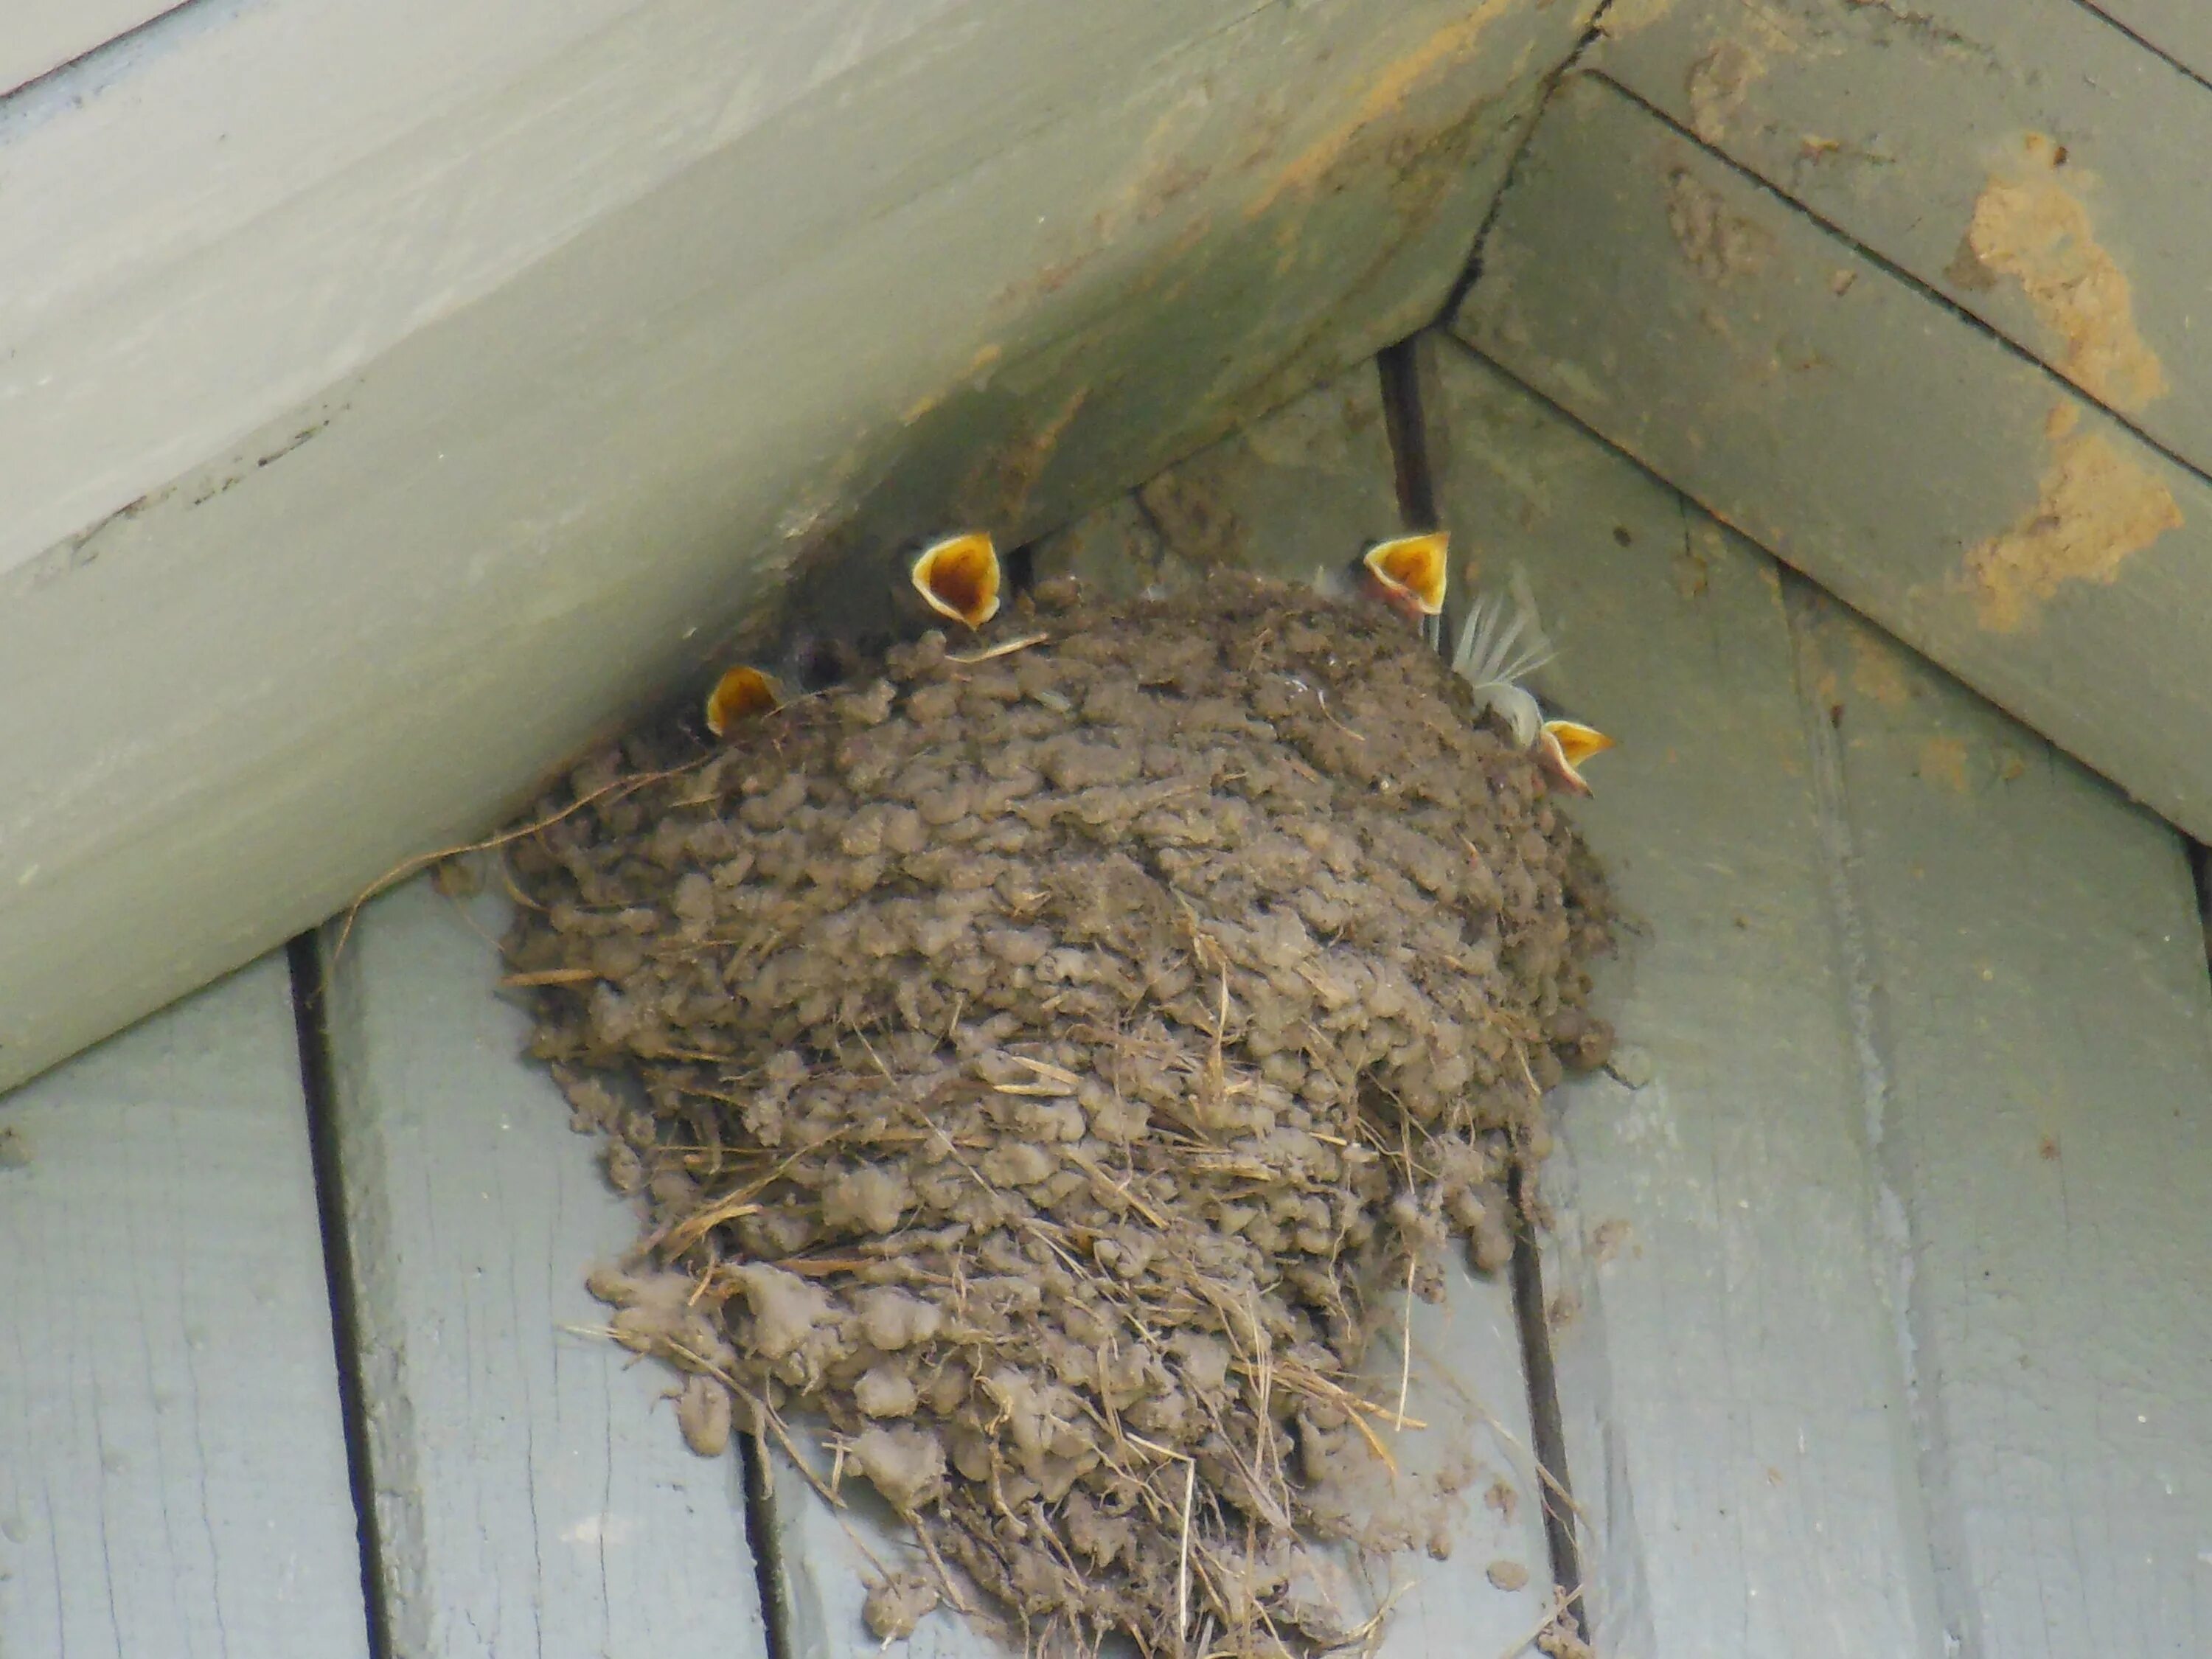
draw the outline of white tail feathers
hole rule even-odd
[[[1525,575],[1516,568],[1510,575],[1507,599],[1501,603],[1495,596],[1477,594],[1462,628],[1450,667],[1472,687],[1478,712],[1495,712],[1506,721],[1516,742],[1525,749],[1538,742],[1543,716],[1535,698],[1518,683],[1551,660],[1556,650],[1541,628]]]

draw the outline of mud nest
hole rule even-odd
[[[1202,598],[1093,610],[1064,586],[1019,604],[983,637],[895,647],[875,677],[784,706],[709,752],[673,737],[635,738],[578,769],[512,857],[526,904],[508,946],[514,971],[544,997],[534,1043],[648,1220],[635,1261],[593,1277],[619,1339],[686,1373],[677,1414],[695,1449],[719,1450],[732,1429],[780,1436],[795,1410],[916,1529],[921,1566],[876,1584],[866,1613],[879,1634],[904,1633],[941,1592],[981,1613],[978,1586],[1028,1646],[1084,1648],[1121,1631],[1148,1652],[1305,1653],[1346,1641],[1355,1620],[1313,1590],[1312,1551],[1379,1534],[1324,1492],[1336,1462],[1388,1458],[1395,1388],[1362,1375],[1371,1338],[1397,1328],[1407,1282],[1433,1300],[1448,1247],[1495,1271],[1512,1249],[1504,1179],[1516,1156],[1541,1155],[1540,1091],[1606,1050],[1583,967],[1605,933],[1599,879],[1534,763],[1472,714],[1464,690],[1395,617],[1270,584],[1213,582]]]

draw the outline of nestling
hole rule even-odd
[[[1583,762],[1613,746],[1614,741],[1593,727],[1567,719],[1547,718],[1538,699],[1519,682],[1552,660],[1556,650],[1542,630],[1524,577],[1516,570],[1509,589],[1510,608],[1490,596],[1478,594],[1462,626],[1451,663],[1452,670],[1472,687],[1478,711],[1498,714],[1522,747],[1533,750],[1549,777],[1571,793],[1586,796],[1593,792],[1579,769]]]
[[[1373,545],[1342,568],[1317,570],[1313,584],[1317,590],[1338,598],[1361,598],[1380,603],[1425,632],[1429,620],[1443,611],[1448,581],[1448,535],[1441,531],[1389,539]]]

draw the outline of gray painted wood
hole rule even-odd
[[[2212,82],[2212,17],[2191,0],[2081,0],[2091,9],[2135,34],[2139,39],[2189,69],[2199,80]]]
[[[1901,1262],[1945,1629],[1960,1651],[1999,1659],[2051,1659],[2101,1651],[2179,1659],[2212,1650],[2212,1573],[2203,1554],[2212,1526],[2212,1291],[2203,1270],[2212,1247],[2212,1000],[2193,884],[2175,832],[1830,601],[1802,609],[1808,684],[1842,712],[1831,760],[1840,790],[1872,1048],[1865,1091],[1878,1116],[1877,1164]]]
[[[94,1659],[190,1655],[195,1659],[366,1659],[367,1626],[289,974],[280,954],[211,987],[0,1102],[0,1654]]]
[[[0,33],[0,95],[7,93],[173,8],[180,0],[15,0],[9,9],[4,33]]]
[[[1245,571],[1302,584],[1346,566],[1370,544],[1401,533],[1392,455],[1376,368],[1364,363],[1149,479],[1131,496],[1116,498],[1046,539],[1038,549],[1039,574],[1068,573],[1109,594],[1126,599],[1149,586],[1174,591],[1217,569]]]
[[[604,1338],[608,1311],[584,1291],[585,1272],[635,1243],[639,1220],[605,1184],[592,1142],[571,1131],[568,1108],[544,1070],[523,1057],[528,1018],[495,994],[505,900],[451,901],[418,878],[364,908],[331,972],[330,1021],[343,1206],[353,1261],[383,1595],[398,1659],[707,1653],[741,1659],[766,1652],[738,1459],[695,1457],[678,1437],[666,1375]]]
[[[1701,139],[2039,357],[2083,390],[2201,467],[2212,460],[2212,331],[2196,325],[2207,301],[2201,159],[2212,150],[2212,87],[2161,61],[2074,0],[1942,0],[1909,9],[1838,0],[1780,0],[1753,9],[1727,0],[1680,0],[1654,21],[1612,40],[1589,60]],[[2212,44],[2212,10],[2192,5],[2207,40]]]
[[[1401,1504],[1449,1464],[1476,1472],[1458,1499],[1436,1513],[1445,1529],[1445,1559],[1416,1552],[1364,1564],[1345,1558],[1325,1564],[1339,1605],[1367,1612],[1388,1599],[1393,1609],[1378,1651],[1385,1656],[1532,1654],[1551,1595],[1527,1392],[1509,1285],[1454,1261],[1447,1266],[1444,1304],[1414,1307],[1407,1414],[1430,1426],[1404,1431],[1394,1449],[1408,1477]],[[1226,567],[1305,583],[1319,564],[1340,564],[1400,528],[1378,378],[1371,363],[1328,383],[1146,484],[1139,505],[1125,499],[1097,510],[1039,549],[1039,574],[1069,574],[1124,596],[1155,581],[1172,589]],[[793,1659],[834,1659],[865,1638],[860,1611],[870,1583],[885,1570],[928,1571],[879,1504],[833,1512],[780,1455],[772,1493],[781,1578]],[[926,1658],[1000,1653],[999,1644],[943,1610],[927,1618],[905,1649]],[[1405,1351],[1385,1341],[1372,1359],[1377,1388],[1395,1397]],[[1486,1575],[1500,1561],[1527,1570],[1522,1588],[1501,1590]],[[1364,1498],[1387,1513],[1394,1496],[1382,1480]],[[1511,1494],[1494,1507],[1483,1499],[1494,1483]]]
[[[1910,1412],[1835,953],[1817,812],[1777,573],[1765,556],[1686,509],[1677,495],[1455,344],[1443,344],[1426,395],[1443,520],[1494,574],[1522,567],[1561,654],[1539,683],[1553,698],[1619,739],[1588,769],[1596,795],[1571,810],[1608,869],[1622,916],[1621,957],[1601,977],[1620,1046],[1613,1072],[1565,1085],[1559,1151],[1542,1176],[1567,1248],[1553,1260],[1547,1285],[1574,1493],[1585,1515],[1584,1586],[1599,1651],[1613,1659],[1715,1656],[1838,1659],[1941,1653]]]
[[[1613,874],[1631,932],[1607,981],[1622,1038],[1610,1075],[1569,1086],[1559,1156],[1544,1175],[1560,1224],[1547,1264],[1572,1475],[1590,1527],[1588,1595],[1607,1654],[2193,1654],[2204,1651],[2212,1600],[2199,1550],[2212,1521],[2212,1462],[2196,1429],[2212,1413],[2212,1308],[2197,1269],[2212,1241],[2202,1196],[2212,1173],[2212,985],[2183,848],[2174,831],[1924,662],[1811,590],[1488,364],[1447,345],[1431,365],[1447,520],[1529,570],[1563,652],[1547,689],[1623,741],[1589,769],[1600,793],[1577,811]]]
[[[27,1074],[335,908],[405,856],[477,832],[592,733],[702,669],[801,559],[818,573],[958,520],[984,522],[1010,544],[1052,528],[1420,323],[1447,293],[1547,71],[1570,52],[1594,0],[1419,0],[1396,7],[1196,0],[1141,8],[683,0],[352,7],[276,0],[211,9],[112,85],[54,76],[0,137],[7,191],[0,311],[0,706],[68,711],[0,728],[0,1081]]]
[[[2049,374],[1893,276],[1602,82],[1579,77],[1563,88],[1524,159],[1456,329],[1507,368],[1729,522],[2186,829],[2212,835],[2212,685],[2200,672],[2204,617],[2212,607],[2212,485],[2165,459]]]
[[[1136,495],[1118,496],[1042,539],[1034,549],[1034,570],[1039,580],[1072,574],[1100,597],[1121,601],[1178,591],[1200,578],[1202,573],[1169,554],[1155,525]]]

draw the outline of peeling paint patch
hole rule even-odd
[[[637,1531],[637,1523],[633,1518],[611,1513],[586,1515],[561,1531],[560,1540],[585,1550],[624,1542]]]
[[[1739,43],[1725,40],[1694,62],[1686,74],[1685,86],[1691,130],[1704,143],[1717,143],[1726,137],[1727,124],[1741,106],[1751,87],[1766,68],[1764,60]]]
[[[1676,0],[1613,0],[1613,3],[1603,11],[1598,20],[1599,30],[1608,39],[1621,39],[1650,27],[1666,18],[1674,9]]]
[[[1441,28],[1384,68],[1348,115],[1309,143],[1245,209],[1247,219],[1261,216],[1287,194],[1317,192],[1340,162],[1380,124],[1401,114],[1413,96],[1432,82],[1457,69],[1478,52],[1481,37],[1496,19],[1515,7],[1519,0],[1483,0],[1473,11]]]
[[[2091,395],[2120,410],[2138,410],[2169,389],[2161,362],[2136,331],[2129,279],[2095,238],[2086,204],[2060,178],[2067,161],[2065,149],[2041,133],[2027,134],[2016,156],[1990,177],[1976,202],[1954,274],[1970,260],[1984,270],[2016,281],[2041,322],[2064,343],[2057,368]]]
[[[2051,447],[2034,506],[2006,532],[1968,550],[1961,575],[1984,629],[2012,633],[2034,618],[2041,605],[2069,580],[2112,583],[2124,562],[2185,522],[2179,507],[2162,478],[2121,453],[2102,435],[2076,432],[2080,412],[2071,403],[2055,406],[2045,425]]]
[[[1723,286],[1738,276],[1755,275],[1768,264],[1776,252],[1773,236],[1761,226],[1728,211],[1723,196],[1679,167],[1668,174],[1664,203],[1669,229],[1693,270],[1707,281]]]
[[[1963,739],[1949,737],[1929,737],[1922,742],[1917,772],[1922,780],[1959,794],[1968,793],[1967,765],[1967,748]]]
[[[1854,657],[1852,683],[1854,690],[1890,709],[1903,708],[1910,699],[1910,692],[1897,648],[1883,637],[1867,629],[1853,629],[1850,635]]]

